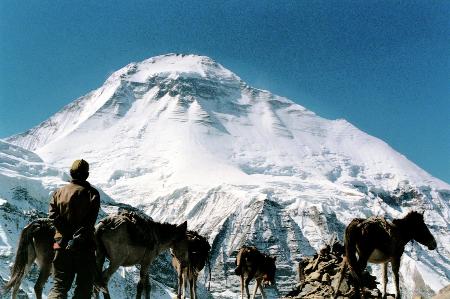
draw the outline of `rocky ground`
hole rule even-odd
[[[347,299],[359,298],[355,291],[354,282],[348,270],[343,268],[344,246],[333,239],[323,248],[318,253],[312,257],[303,258],[300,262],[298,267],[299,277],[299,282],[294,290],[293,290],[284,298],[304,298],[308,299],[327,298],[333,298],[336,289],[340,279],[342,280],[335,298],[342,299]],[[377,287],[376,278],[365,271],[363,280],[366,287],[365,294],[365,298],[381,298],[381,292]]]
[[[432,298],[434,299],[449,299],[450,297],[450,285],[447,285],[445,288],[441,289],[435,297]],[[416,298],[414,299],[418,299],[420,298]]]

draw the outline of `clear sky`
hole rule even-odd
[[[69,1],[1,0],[0,5],[0,138],[21,132],[39,123],[76,98],[100,86],[110,73],[131,62],[170,52],[199,54],[209,56],[236,73],[250,85],[268,90],[291,99],[322,116],[331,119],[344,118],[366,132],[382,139],[415,163],[437,177],[450,183],[450,1],[330,1],[106,1]]]

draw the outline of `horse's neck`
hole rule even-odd
[[[402,242],[404,247],[409,241],[413,239],[411,231],[411,228],[409,227],[407,222],[403,219],[394,219],[391,225],[393,230],[394,231],[396,236],[395,236],[398,240],[398,241]]]

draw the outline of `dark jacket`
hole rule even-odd
[[[49,213],[49,217],[53,222],[56,229],[55,240],[59,240],[63,239],[65,243],[73,238],[75,234],[81,234],[84,240],[88,241],[88,243],[93,244],[94,227],[98,214],[100,206],[100,197],[99,192],[86,181],[73,179],[71,183],[57,190],[53,195],[50,202]]]

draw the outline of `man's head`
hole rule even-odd
[[[70,174],[73,179],[84,180],[86,180],[88,178],[89,174],[89,163],[82,159],[80,160],[76,160],[74,161],[70,170]]]

